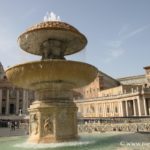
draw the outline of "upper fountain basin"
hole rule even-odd
[[[37,89],[54,88],[59,87],[65,89],[74,88],[78,88],[86,85],[93,81],[97,75],[97,69],[93,66],[85,63],[73,61],[59,60],[45,60],[41,61],[35,61],[17,65],[6,70],[6,75],[8,79],[9,80],[15,85],[19,87],[36,90]]]
[[[27,31],[20,35],[18,39],[18,42],[21,48],[27,52],[38,55],[42,55],[43,51],[43,43],[47,42],[45,41],[54,40],[59,41],[64,44],[63,45],[60,49],[63,49],[64,53],[64,55],[69,55],[77,52],[81,50],[86,46],[87,42],[87,41],[86,37],[75,28],[72,26],[66,23],[58,21],[49,21],[45,22],[42,22],[31,27],[32,28],[27,29]],[[49,50],[53,51],[50,46],[49,49]],[[62,47],[64,47],[64,50],[63,48]]]

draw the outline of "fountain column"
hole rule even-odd
[[[58,91],[58,89],[55,91],[54,89],[44,90],[40,90],[36,91],[36,101],[34,101],[28,110],[30,114],[30,138],[27,140],[31,142],[42,143],[47,143],[52,142],[65,141],[77,138],[77,108],[75,104],[72,99],[72,91],[65,90],[60,90],[60,86]]]

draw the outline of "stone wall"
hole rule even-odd
[[[112,124],[102,124],[96,123],[80,124],[78,126],[78,132],[81,133],[93,133],[97,132],[95,133],[108,132],[116,131],[123,132],[150,132],[150,122],[148,123],[128,123]]]
[[[119,81],[116,80],[104,73],[100,71],[99,72],[97,75],[97,76],[94,81],[90,83],[90,84],[86,86],[75,90],[77,93],[78,91],[78,95],[75,95],[74,99],[76,100],[81,99],[86,99],[95,98],[99,97],[99,92],[103,90],[119,86],[120,85]]]
[[[148,117],[140,117],[130,118],[126,117],[128,118],[102,118],[98,120],[99,119],[83,120],[78,120],[78,132],[81,133],[86,133],[103,132],[117,131],[128,132],[150,132],[150,118]]]

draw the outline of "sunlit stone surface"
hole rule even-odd
[[[41,61],[29,62],[24,64],[20,64],[8,69],[6,72],[8,79],[16,86],[30,89],[35,90],[36,98],[28,110],[30,114],[30,123],[29,130],[30,134],[27,142],[38,143],[46,143],[64,141],[72,140],[77,138],[77,108],[72,98],[72,89],[87,85],[88,84],[93,81],[97,74],[97,69],[90,65],[85,63],[65,60],[65,55],[72,54],[81,50],[86,46],[87,42],[86,37],[73,27],[66,23],[58,21],[46,21],[46,19],[41,23],[36,25],[28,29],[25,33],[21,34],[18,40],[20,47],[24,50],[30,53],[43,56],[42,57]],[[53,15],[53,19],[60,19]]]

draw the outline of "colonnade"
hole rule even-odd
[[[134,96],[136,97],[131,97],[120,99],[115,100],[99,101],[89,101],[78,103],[77,101],[77,105],[79,109],[79,113],[80,113],[82,117],[122,117],[139,116],[145,116],[150,115],[150,98],[146,98],[143,96]]]
[[[13,110],[14,108],[13,114],[17,114],[21,113],[25,114],[27,110],[29,103],[28,92],[27,90],[23,90],[21,94],[19,91],[19,89],[15,89],[15,93],[16,91],[15,97],[12,98],[10,95],[10,90],[12,89],[7,88],[9,89],[5,89],[6,91],[6,93],[4,97],[3,94],[3,89],[0,89],[0,114],[5,115],[9,115],[11,114],[10,109],[11,105],[15,105],[14,106]],[[20,107],[20,103],[22,103],[21,105]],[[2,104],[4,103],[5,105]]]

